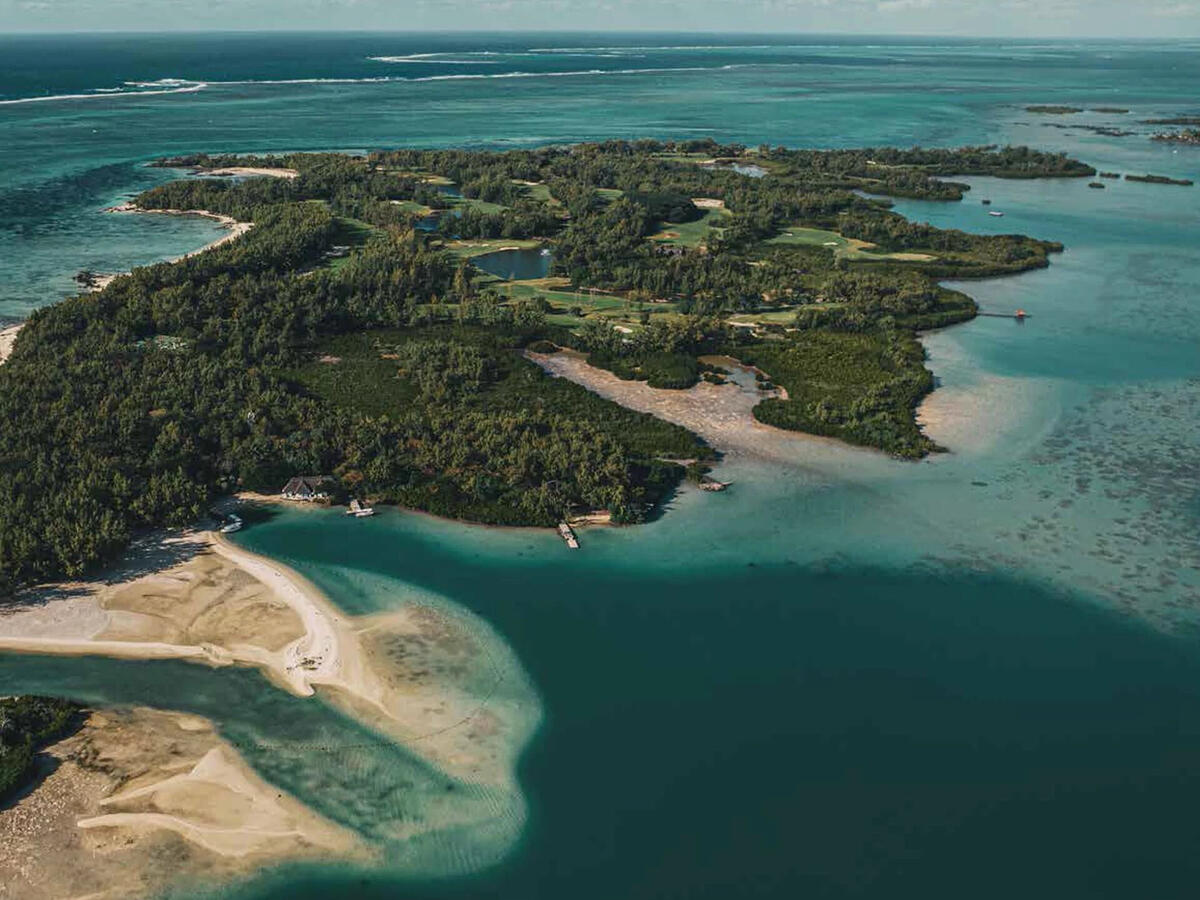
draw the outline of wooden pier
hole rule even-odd
[[[1023,321],[1031,316],[1021,308],[1012,313],[985,312],[979,311],[976,316],[983,317],[989,317],[1010,319],[1014,319],[1018,321]]]
[[[568,523],[563,522],[558,525],[558,532],[564,541],[570,549],[579,549],[579,543],[573,530]]]

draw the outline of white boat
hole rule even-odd
[[[243,522],[241,518],[235,515],[231,514],[227,516],[227,523],[220,528],[220,533],[225,534],[234,533],[241,530],[243,526]]]
[[[346,514],[356,517],[368,517],[374,515],[374,509],[365,505],[356,498],[351,500]]]
[[[552,252],[550,248],[542,248],[540,252],[541,256],[547,257],[552,255]]]
[[[1004,213],[1000,211],[993,210],[988,212],[988,215],[994,217],[1003,217]]]

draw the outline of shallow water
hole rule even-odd
[[[1200,607],[1200,189],[1141,184],[968,179],[975,187],[962,204],[897,203],[912,218],[982,232],[1024,232],[1068,245],[1047,271],[962,285],[988,311],[1029,310],[1028,322],[986,317],[924,338],[942,387],[923,410],[929,432],[952,451],[915,465],[822,441],[790,440],[790,465],[732,453],[719,474],[735,486],[721,495],[683,491],[659,520],[635,529],[585,531],[574,555],[550,532],[485,530],[386,510],[368,521],[294,511],[238,535],[246,545],[296,566],[350,612],[368,613],[413,596],[480,615],[539,693],[546,718],[521,762],[522,809],[495,816],[495,832],[464,832],[392,853],[389,872],[284,873],[232,897],[669,897],[1192,896],[1195,877],[1196,754],[1200,728],[1195,631]],[[102,207],[165,176],[134,161],[194,150],[351,149],[395,145],[516,145],[617,136],[700,137],[809,146],[1013,142],[1063,149],[1103,169],[1197,177],[1200,152],[1053,126],[1103,123],[1146,132],[1139,119],[1196,112],[1200,59],[1193,44],[752,39],[727,42],[655,36],[374,37],[123,38],[0,38],[0,90],[8,99],[179,77],[208,85],[188,92],[1,105],[0,316],[18,317],[66,292],[79,267],[106,271],[187,251],[212,239],[212,224],[165,217],[101,216]],[[455,816],[476,798],[438,799],[439,777],[390,744],[360,752],[361,728],[318,702],[284,698],[255,675],[171,665],[0,657],[3,690],[57,690],[97,702],[148,702],[212,715],[257,768],[324,812],[368,830],[393,816]],[[1027,103],[1129,106],[1131,113],[1048,118],[1024,112]],[[380,807],[378,785],[409,785]]]

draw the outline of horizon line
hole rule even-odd
[[[1033,42],[1053,40],[1128,42],[1184,42],[1200,40],[1200,34],[1187,36],[1049,33],[1038,35],[908,32],[778,31],[712,29],[673,30],[657,28],[571,29],[528,28],[494,29],[400,28],[238,28],[231,29],[201,28],[138,29],[132,27],[95,29],[39,30],[9,30],[1,37],[131,36],[184,35],[349,35],[372,36],[429,35],[467,35],[488,36],[534,34],[585,35],[677,35],[757,37],[774,40],[801,37],[896,39],[1011,41]]]

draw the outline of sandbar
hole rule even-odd
[[[303,698],[317,692],[362,721],[407,746],[451,776],[515,790],[515,759],[541,715],[535,696],[501,640],[481,622],[425,597],[397,597],[393,609],[370,616],[348,616],[298,573],[280,563],[245,550],[217,533],[194,531],[146,538],[102,580],[51,585],[26,592],[0,611],[0,651],[60,655],[95,655],[144,660],[176,659],[220,667],[234,665],[257,667],[274,685]]]
[[[34,789],[0,811],[0,897],[42,900],[84,897],[111,900],[156,894],[181,881],[225,881],[253,875],[265,865],[309,859],[371,859],[371,851],[354,833],[321,817],[256,774],[207,719],[142,707],[91,711],[80,730],[46,750],[54,767]]]

